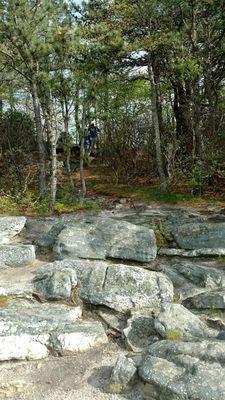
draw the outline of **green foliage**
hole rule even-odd
[[[211,308],[209,314],[209,316],[212,318],[220,316],[219,315],[219,311],[217,309],[213,308]]]
[[[168,340],[181,340],[182,338],[182,336],[180,332],[175,330],[169,330],[166,332],[165,339]]]
[[[222,255],[218,257],[218,263],[222,265],[225,265],[225,256],[222,256]]]
[[[4,295],[0,295],[0,307],[5,305],[9,303],[9,298],[8,297]]]
[[[26,195],[19,199],[15,200],[15,197],[8,195],[4,195],[0,197],[0,214],[15,215],[19,214],[32,215],[49,215],[49,197],[47,194],[44,198],[39,197],[37,193],[33,192],[27,191]],[[100,211],[100,206],[98,202],[93,200],[85,200],[81,202],[80,201],[78,196],[71,192],[69,192],[67,187],[61,189],[58,193],[55,210],[58,213],[74,212],[85,209],[87,210]]]

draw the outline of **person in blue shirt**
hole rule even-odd
[[[88,132],[87,133],[84,137],[84,147],[86,152],[92,153],[94,149],[98,135],[100,131],[99,128],[94,125],[94,123],[91,123],[88,128]]]

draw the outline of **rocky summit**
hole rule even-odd
[[[40,389],[38,365],[43,369],[43,377],[49,374],[54,364],[54,377],[62,362],[66,372],[63,379],[66,383],[76,364],[80,378],[90,385],[96,385],[96,380],[104,383],[99,399],[131,399],[174,400],[220,400],[225,398],[224,374],[225,356],[225,263],[221,254],[225,253],[223,219],[212,213],[207,214],[191,210],[149,207],[138,213],[128,209],[101,212],[94,215],[74,214],[48,218],[0,217],[0,267],[1,271],[0,294],[0,366],[2,378],[0,378],[0,397],[25,400],[50,399],[45,382]],[[19,366],[15,362],[23,363],[21,379],[17,382],[6,368],[16,371]],[[32,375],[34,384],[27,378]],[[38,392],[42,390],[45,394],[41,397]],[[90,376],[84,375],[88,369]]]

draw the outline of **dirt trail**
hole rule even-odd
[[[143,387],[141,383],[129,393],[121,394],[111,394],[107,393],[107,386],[112,366],[114,365],[118,355],[124,352],[116,343],[111,342],[109,345],[86,352],[72,357],[56,358],[49,358],[44,360],[25,362],[10,362],[0,364],[0,399],[23,400],[123,400],[144,400],[142,393]]]

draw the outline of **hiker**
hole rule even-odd
[[[90,152],[92,152],[95,146],[98,135],[100,133],[100,129],[96,126],[95,127],[94,123],[91,123],[89,126],[88,130],[88,134],[87,136],[89,137],[90,145]]]
[[[84,137],[83,138],[83,143],[85,152],[90,154],[93,150],[96,142],[97,137],[100,131],[94,124],[95,123],[91,123],[89,126],[88,130]],[[81,141],[80,144],[81,146]]]

